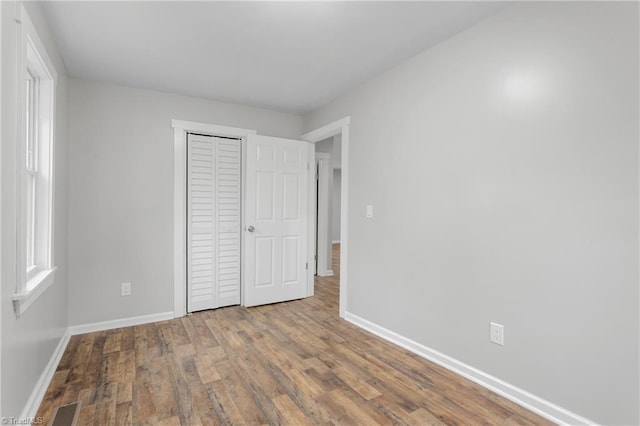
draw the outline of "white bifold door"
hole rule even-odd
[[[187,153],[187,307],[188,312],[240,304],[241,264],[241,207],[242,201],[241,158],[242,148],[240,140],[188,134]]]
[[[251,306],[308,297],[308,243],[309,185],[308,176],[310,146],[307,142],[255,135],[250,135],[247,139],[246,166],[245,228],[244,305]]]

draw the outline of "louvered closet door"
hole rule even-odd
[[[187,279],[188,293],[187,308],[190,312],[240,304],[240,299],[241,177],[241,142],[237,140],[195,135],[190,134],[188,138],[187,191],[188,224],[187,235]]]

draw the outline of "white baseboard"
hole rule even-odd
[[[86,324],[82,325],[70,326],[69,331],[70,335],[75,335],[118,328],[126,327],[161,321],[174,319],[174,312],[167,312],[120,319]]]
[[[323,273],[318,272],[318,274],[316,275],[323,277],[333,276],[334,274],[333,270],[327,270]]]
[[[36,383],[30,396],[21,414],[20,419],[33,419],[37,414],[37,412],[55,372],[69,341],[70,335],[68,328],[60,339],[50,359]]]
[[[336,240],[332,241],[332,244],[339,244],[340,242],[340,240]]]
[[[446,355],[371,322],[351,313],[345,312],[345,319],[353,324],[370,332],[386,340],[425,358],[490,390],[557,424],[578,425],[595,425],[596,423],[517,387]]]

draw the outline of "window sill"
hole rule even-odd
[[[45,270],[38,273],[28,280],[26,288],[30,289],[22,293],[17,293],[13,295],[12,299],[14,303],[14,307],[17,315],[20,316],[27,311],[27,310],[37,299],[41,295],[54,283],[55,278],[55,274],[57,267],[53,267],[52,269]]]

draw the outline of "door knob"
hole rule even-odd
[[[247,229],[248,232],[254,232],[255,230],[254,226],[249,226]]]

